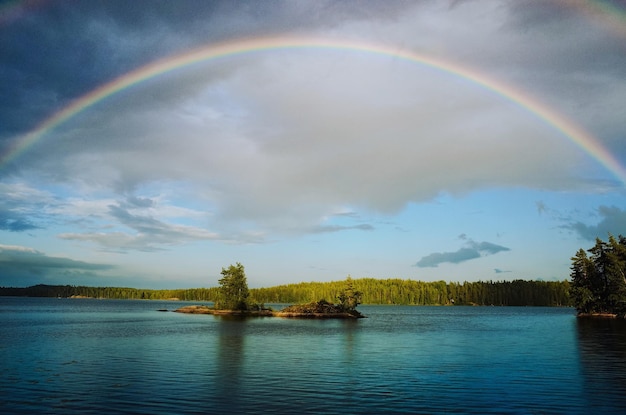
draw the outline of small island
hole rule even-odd
[[[340,302],[339,304],[331,304],[324,300],[320,300],[320,301],[303,304],[292,305],[281,310],[275,313],[275,316],[290,318],[324,318],[347,319],[353,319],[362,318],[366,317],[354,308],[348,307]]]
[[[608,243],[597,238],[594,246],[586,251],[582,248],[578,250],[575,256],[571,258],[572,262],[571,271],[571,295],[579,317],[626,318],[626,238],[621,235],[617,238],[609,234]]]
[[[346,281],[346,286],[338,297],[339,304],[330,303],[324,299],[304,304],[291,305],[279,311],[275,311],[270,308],[266,308],[263,304],[251,303],[249,299],[249,293],[243,264],[237,263],[221,270],[222,277],[219,281],[220,287],[220,295],[214,306],[210,307],[205,305],[192,305],[179,308],[174,312],[193,314],[207,314],[227,316],[303,318],[326,319],[356,319],[365,317],[356,308],[360,303],[361,293],[355,290],[350,275]]]
[[[300,318],[325,319],[355,319],[366,317],[356,310],[346,310],[339,304],[331,304],[324,300],[319,301],[303,304],[292,305],[278,311],[269,309],[247,310],[230,310],[218,309],[204,305],[195,305],[185,306],[173,311],[175,312],[193,314],[206,314],[236,316],[265,317]]]

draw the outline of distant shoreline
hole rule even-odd
[[[353,280],[354,288],[362,293],[359,303],[370,305],[403,305],[422,306],[451,305],[542,306],[551,307],[572,306],[572,300],[569,296],[569,282],[565,280],[548,282],[527,280],[451,283],[441,282],[428,282],[405,279],[389,279],[361,278]],[[126,287],[101,287],[39,284],[28,287],[0,287],[0,296],[55,297],[67,298],[76,295],[95,298],[122,299],[163,300],[178,297],[181,301],[212,302],[219,297],[219,287],[176,289],[142,289]],[[345,288],[345,281],[331,281],[329,282],[302,282],[262,288],[250,288],[250,297],[259,304],[282,303],[304,303],[321,299],[335,300],[337,295]]]

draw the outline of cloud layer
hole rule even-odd
[[[463,77],[389,55],[329,48],[285,48],[253,51],[189,65],[129,87],[76,114],[47,133],[18,158],[0,166],[0,236],[17,246],[36,246],[35,263],[55,240],[71,253],[76,247],[94,255],[170,253],[201,244],[216,257],[234,246],[270,246],[286,241],[325,241],[354,238],[345,246],[364,246],[360,240],[386,239],[424,227],[436,232],[427,205],[449,195],[457,200],[494,189],[504,193],[520,189],[537,192],[584,195],[599,201],[586,209],[594,214],[567,220],[565,228],[586,239],[625,228],[620,205],[624,185],[556,128],[514,101]],[[569,3],[522,0],[486,0],[441,2],[383,1],[189,1],[47,3],[32,10],[18,2],[10,19],[0,11],[0,158],[8,154],[21,136],[67,106],[113,80],[154,61],[223,42],[270,36],[319,38],[368,43],[449,62],[516,89],[590,131],[619,162],[626,163],[623,122],[626,116],[624,35]],[[466,239],[462,247],[443,248],[420,259],[415,267],[427,272],[443,263],[463,263],[509,250],[506,246]],[[538,202],[528,210],[548,221],[551,203]],[[505,228],[513,235],[526,229],[508,229],[508,222],[486,223],[493,236]],[[471,225],[458,222],[443,238],[449,239]],[[393,260],[410,269],[415,251]],[[408,211],[421,213],[420,218],[397,219]],[[439,227],[447,228],[457,212],[441,220]]]

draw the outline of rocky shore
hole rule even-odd
[[[267,310],[268,309],[243,311],[237,310],[221,310],[202,305],[197,305],[185,306],[175,310],[173,312],[193,314],[205,314],[229,316],[271,317],[296,318],[323,319],[352,319],[365,318],[362,314],[355,310],[345,311],[339,307],[325,302],[316,302],[308,304],[293,305],[279,311]]]
[[[320,301],[303,304],[292,305],[276,313],[281,317],[304,318],[327,318],[352,319],[363,318],[364,316],[359,312],[354,309],[350,310],[346,310],[339,305],[335,305],[321,299]]]
[[[192,314],[205,314],[220,315],[243,316],[266,317],[271,317],[276,313],[271,310],[246,311],[236,310],[225,310],[215,309],[211,307],[203,305],[191,305],[189,306],[185,306],[174,310],[174,312]]]

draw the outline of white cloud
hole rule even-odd
[[[86,146],[83,123],[64,133],[64,153],[58,153],[52,145],[60,136],[49,142],[46,168],[55,171],[59,181],[81,181],[97,190],[130,194],[143,185],[183,181],[197,187],[195,200],[212,208],[216,224],[246,221],[256,230],[290,231],[296,222],[303,228],[314,225],[341,206],[388,213],[397,212],[411,202],[424,202],[444,191],[452,193],[466,192],[490,186],[573,187],[572,173],[579,160],[576,152],[556,131],[500,97],[454,77],[412,63],[366,54],[323,50],[246,56],[241,66],[229,79],[219,79],[219,93],[210,92],[215,85],[209,75],[197,94],[184,98],[173,93],[163,95],[159,109],[138,107],[132,112],[115,113],[116,97],[103,104],[107,111],[97,110],[98,122]],[[195,114],[194,120],[172,116],[181,105]],[[214,114],[215,101],[232,111],[216,120]],[[149,93],[141,88],[126,93]],[[182,73],[174,82],[185,83]],[[102,216],[103,205],[95,210]],[[91,123],[89,112],[85,121]]]
[[[100,221],[109,222],[113,228],[126,228],[125,232],[113,230],[106,232],[95,232],[89,231],[81,233],[70,232],[60,234],[59,238],[69,240],[91,241],[100,245],[107,250],[117,252],[126,252],[130,250],[149,251],[162,250],[164,246],[172,246],[190,242],[196,240],[228,240],[215,232],[211,232],[205,229],[197,227],[166,222],[158,219],[150,214],[152,204],[146,209],[136,209],[130,208],[126,204],[113,204],[108,206],[106,214]]]

